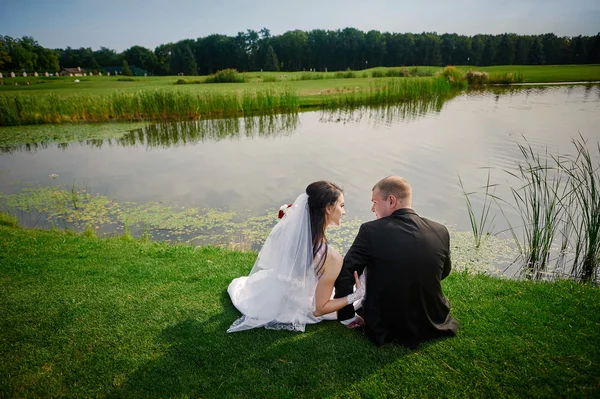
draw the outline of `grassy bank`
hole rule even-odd
[[[0,87],[0,126],[48,123],[148,120],[178,120],[263,114],[269,112],[288,112],[311,107],[334,107],[355,105],[396,103],[423,97],[421,87],[428,86],[425,95],[432,99],[447,91],[440,82],[441,78],[418,76],[438,74],[443,68],[431,67],[406,68],[410,77],[373,77],[378,76],[402,76],[391,72],[403,72],[398,68],[377,68],[358,72],[330,73],[254,73],[240,74],[241,83],[204,83],[208,77],[199,77],[189,81],[172,77],[143,77],[124,79],[112,76],[7,78]],[[459,66],[456,73],[460,75],[471,69],[487,72],[492,82],[506,82],[506,77],[520,77],[517,81],[532,82],[583,81],[600,80],[600,65],[577,66],[509,66],[481,67]],[[459,91],[464,86],[452,84],[452,90]],[[203,83],[199,84],[176,84],[177,81]]]
[[[600,289],[568,282],[550,283],[517,282],[453,272],[443,285],[461,327],[458,337],[429,343],[414,351],[394,345],[377,348],[368,343],[364,337],[333,322],[308,327],[305,334],[259,330],[229,335],[224,331],[238,315],[224,291],[231,279],[250,271],[256,253],[233,252],[207,247],[174,246],[133,240],[121,237],[106,239],[11,227],[0,225],[0,391],[2,397],[325,397],[424,397],[558,397],[591,397],[599,394],[600,324]]]

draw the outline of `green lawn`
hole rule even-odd
[[[459,69],[466,71],[470,69],[486,72],[490,74],[498,73],[519,72],[523,74],[525,83],[541,83],[564,82],[591,81],[600,81],[600,65],[563,65],[545,66],[523,65],[508,65],[506,66],[476,67],[468,66],[458,66]]]
[[[313,80],[297,80],[304,72],[254,72],[245,74],[249,82],[244,83],[218,84],[198,84],[176,85],[177,79],[194,80],[201,80],[205,77],[186,76],[182,77],[173,76],[157,77],[133,77],[134,81],[118,81],[123,77],[109,76],[67,77],[34,77],[4,78],[5,85],[0,87],[0,94],[7,94],[23,93],[41,95],[53,93],[64,96],[75,94],[94,94],[105,95],[116,90],[127,91],[134,91],[150,89],[169,89],[189,91],[203,91],[207,90],[226,91],[253,90],[267,86],[285,86],[296,90],[301,97],[316,96],[349,88],[367,88],[373,80],[370,76],[373,70],[356,71],[357,78],[349,79],[334,79],[335,74],[331,71],[326,74],[331,79]],[[491,73],[521,72],[525,78],[525,82],[534,83],[542,83],[568,81],[600,81],[600,65],[525,66],[520,64],[513,66],[495,66],[489,67],[459,66],[458,68],[465,71],[471,69]],[[277,77],[277,82],[271,83],[263,83],[260,76],[270,76]],[[422,71],[428,70],[434,73],[443,69],[439,67],[417,67]],[[74,79],[79,79],[80,83],[75,83]],[[365,73],[369,77],[362,77]],[[28,87],[26,81],[31,83]],[[15,86],[16,81],[19,85]]]
[[[249,271],[257,254],[205,247],[199,248],[145,242],[119,237],[104,239],[54,232],[14,228],[5,221],[0,231],[0,397],[34,398],[62,397],[147,398],[302,397],[591,397],[600,395],[600,288],[571,282],[539,283],[509,281],[488,277],[453,273],[442,283],[461,328],[457,337],[424,344],[415,352],[394,344],[377,348],[359,334],[332,321],[308,327],[305,333],[256,330],[228,335],[225,330],[238,315],[225,291],[230,280]]]

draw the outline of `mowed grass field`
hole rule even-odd
[[[226,330],[239,315],[225,291],[231,279],[249,273],[257,253],[141,241],[125,236],[104,239],[50,231],[21,229],[0,213],[0,381],[0,397],[13,398],[353,398],[429,397],[433,398],[526,397],[597,397],[600,393],[600,289],[593,285],[583,285],[570,281],[548,282],[512,281],[487,276],[453,272],[442,284],[460,328],[457,337],[429,342],[414,350],[393,344],[375,348],[364,336],[333,321],[308,326],[305,333],[258,329],[227,335]]]
[[[389,78],[371,78],[373,70],[383,70],[387,68],[373,68],[361,71],[355,71],[356,78],[345,79],[335,77],[335,72],[313,72],[314,75],[322,75],[326,79],[301,80],[303,75],[311,74],[311,72],[255,72],[245,73],[246,83],[191,84],[175,84],[180,79],[188,81],[202,81],[206,77],[198,76],[166,76],[130,77],[134,81],[120,80],[128,77],[118,76],[54,77],[31,77],[3,78],[4,85],[0,87],[0,94],[23,94],[40,95],[53,94],[64,96],[79,94],[107,95],[117,90],[127,92],[160,89],[190,91],[194,92],[201,91],[234,91],[255,90],[270,86],[283,86],[296,91],[299,96],[308,98],[341,92],[351,89],[360,89],[369,87],[374,80],[380,80]],[[540,83],[586,81],[600,81],[600,65],[527,66],[523,65],[482,67],[468,66],[457,66],[458,69],[465,72],[471,69],[491,74],[512,72],[523,74],[525,83]],[[420,72],[428,71],[434,74],[442,70],[442,67],[417,67]],[[276,82],[263,82],[264,77],[275,77]],[[75,78],[81,82],[75,83]]]

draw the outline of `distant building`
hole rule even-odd
[[[85,70],[79,67],[75,68],[65,68],[61,69],[60,73],[60,76],[84,76]]]

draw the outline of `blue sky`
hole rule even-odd
[[[262,1],[220,0],[206,1],[174,0],[169,1],[145,0],[63,0],[59,1],[37,0],[0,0],[0,34],[15,37],[32,36],[43,46],[51,48],[77,47],[91,47],[95,50],[102,46],[122,51],[134,45],[141,45],[153,49],[158,45],[183,39],[202,37],[215,33],[234,35],[247,29],[259,30],[265,26],[274,34],[280,34],[288,30],[335,29],[353,27],[366,31],[373,29],[381,31],[418,33],[422,32],[455,33],[469,35],[480,33],[497,34],[507,32],[522,34],[536,34],[552,32],[560,36],[594,35],[600,31],[600,0],[447,0],[408,1],[392,0],[334,0]]]

